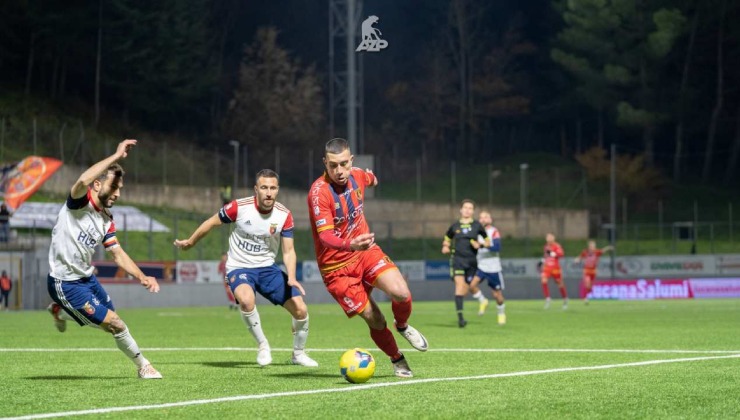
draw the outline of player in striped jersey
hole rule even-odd
[[[274,304],[283,306],[292,316],[293,344],[292,364],[314,367],[319,365],[304,352],[309,328],[309,319],[306,305],[302,298],[305,292],[296,277],[296,256],[293,237],[294,223],[291,211],[276,200],[279,190],[279,174],[269,169],[263,169],[256,174],[255,195],[232,201],[223,206],[220,211],[202,223],[188,239],[174,241],[174,245],[184,250],[188,250],[213,229],[223,224],[235,223],[235,227],[229,239],[229,250],[226,265],[226,280],[240,306],[242,318],[258,345],[257,363],[262,366],[269,365],[272,361],[270,345],[263,331],[255,301],[257,292]],[[275,262],[277,252],[281,245],[287,276]]]
[[[66,320],[75,320],[80,326],[88,325],[95,326],[112,334],[119,349],[137,365],[139,377],[143,379],[161,379],[161,375],[141,353],[127,326],[115,311],[111,298],[97,280],[91,262],[96,247],[101,244],[111,253],[116,264],[152,293],[159,293],[160,287],[154,277],[146,276],[122,248],[118,242],[112,215],[109,210],[119,198],[123,183],[124,171],[117,162],[126,157],[130,149],[137,144],[137,140],[124,140],[119,144],[115,153],[95,164],[82,173],[71,189],[65,205],[61,209],[53,229],[49,255],[50,273],[47,280],[48,292],[54,301],[48,308],[60,333],[66,330]]]
[[[374,289],[378,288],[390,297],[396,330],[417,350],[426,351],[428,347],[427,339],[417,330],[408,324],[412,309],[412,298],[407,283],[396,266],[375,242],[374,234],[370,232],[364,213],[365,188],[377,186],[378,180],[370,170],[364,170],[352,166],[353,157],[346,139],[335,138],[326,143],[324,157],[325,173],[312,184],[307,200],[317,262],[325,285],[349,318],[357,315],[365,321],[370,330],[370,336],[379,348],[390,358],[396,376],[406,378],[414,376],[405,357],[400,350],[383,314],[371,294]]]

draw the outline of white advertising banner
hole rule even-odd
[[[722,275],[740,275],[740,255],[717,255],[716,258],[716,262],[717,274]]]
[[[399,269],[406,280],[409,281],[425,280],[425,261],[421,260],[405,260],[401,261],[393,261]]]
[[[212,283],[223,282],[223,279],[218,272],[218,268],[219,262],[207,260],[201,261],[196,260],[194,261],[178,261],[176,266],[177,278],[177,283]]]
[[[717,257],[710,255],[677,255],[675,256],[641,256],[617,257],[614,261],[614,278],[664,277],[669,276],[675,277],[692,276],[710,276],[718,274]],[[580,277],[582,273],[582,265],[574,263],[572,258],[568,258],[565,262],[561,262],[565,277]],[[611,277],[611,259],[608,254],[600,258],[598,269],[598,277],[603,278]]]

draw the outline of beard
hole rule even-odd
[[[115,201],[111,201],[111,196],[110,191],[100,191],[102,192],[98,193],[98,198],[101,204],[104,208],[111,208],[113,205]]]

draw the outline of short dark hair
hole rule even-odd
[[[258,171],[255,176],[255,184],[256,184],[260,177],[268,178],[275,178],[279,181],[279,175],[274,170],[270,169],[263,169],[259,171]]]
[[[475,209],[476,204],[475,203],[472,199],[463,199],[461,203],[461,207],[465,205],[466,203],[470,203]]]
[[[125,172],[120,164],[116,163],[113,163],[104,171],[97,178],[100,182],[104,182],[108,177],[109,173],[113,173],[114,178],[122,178],[125,174]]]
[[[332,154],[338,154],[344,151],[349,149],[349,144],[347,140],[342,138],[333,138],[326,143],[325,148],[325,154],[331,153]]]

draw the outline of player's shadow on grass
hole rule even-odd
[[[64,380],[89,380],[112,379],[125,379],[124,377],[114,376],[92,376],[70,375],[44,375],[40,376],[32,376],[24,378],[30,380],[47,380],[51,381]]]
[[[315,378],[336,378],[338,375],[338,373],[333,373],[318,371],[313,368],[307,368],[295,367],[298,369],[302,369],[294,372],[285,372],[279,373],[269,374],[269,376],[280,378],[289,379],[303,379],[308,377]]]
[[[456,321],[448,323],[439,323],[427,324],[427,325],[435,327],[446,328],[462,330],[465,328],[460,328]],[[470,322],[468,322],[468,325],[470,325]]]
[[[208,367],[227,368],[232,368],[253,367],[260,367],[256,362],[236,361],[224,361],[222,362],[200,362],[198,363]]]

